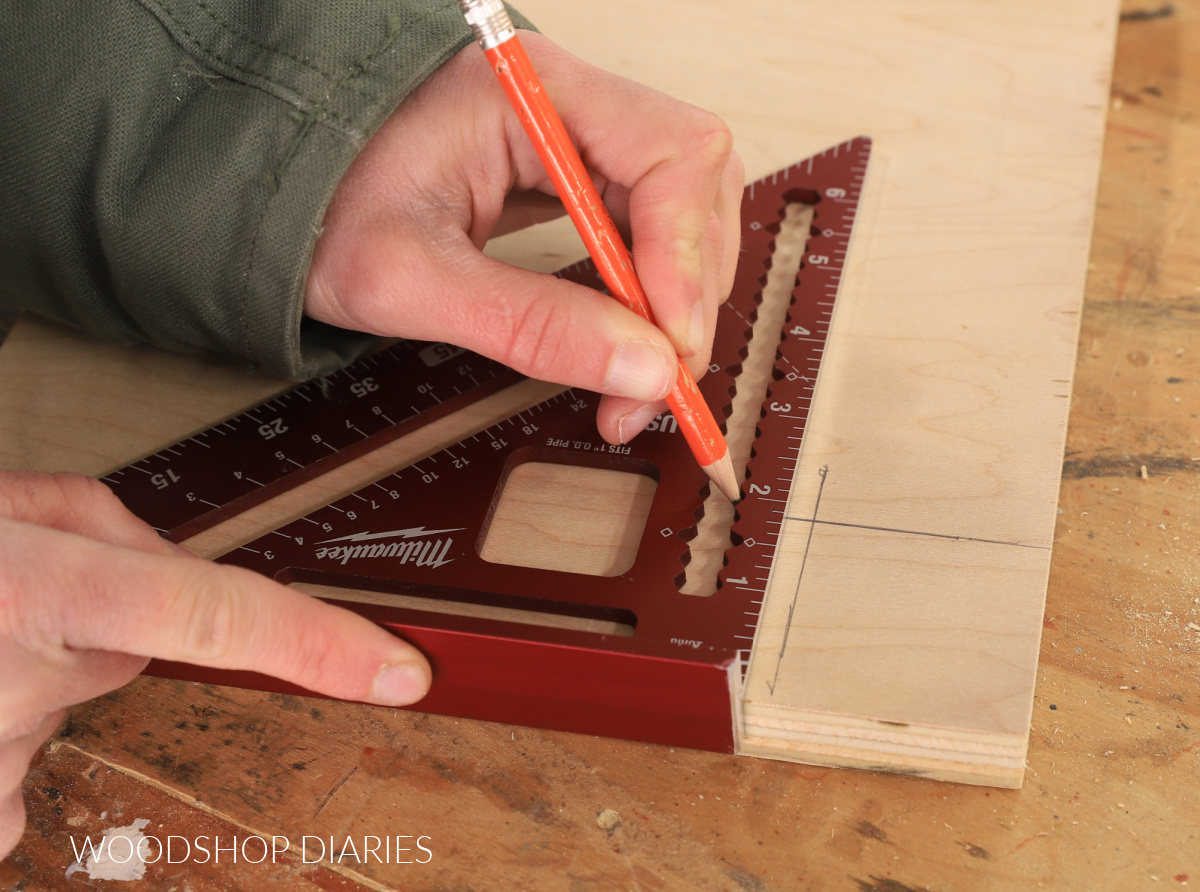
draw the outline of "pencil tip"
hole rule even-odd
[[[741,495],[732,460],[727,450],[722,457],[711,464],[702,466],[704,471],[721,492],[732,502],[736,504],[740,499]]]

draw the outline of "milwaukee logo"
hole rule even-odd
[[[404,529],[378,533],[361,532],[326,540],[316,544],[322,545],[334,542],[342,542],[346,541],[357,542],[388,538],[399,538],[410,539],[425,536],[430,536],[460,531],[466,528],[460,528],[433,530],[426,530],[424,526]]]
[[[452,537],[418,540],[417,537],[428,536],[457,531],[465,528],[431,530],[419,527],[380,533],[363,532],[328,540],[319,544],[314,555],[318,558],[338,561],[344,566],[352,559],[382,558],[391,560],[398,565],[410,564],[420,567],[440,567],[453,561],[447,555],[453,544]],[[407,540],[398,542],[343,545],[329,545],[336,542],[350,542],[361,543],[365,541],[398,537]]]

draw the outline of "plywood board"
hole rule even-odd
[[[690,5],[685,21],[672,3],[634,11],[633,4],[606,4],[602,11],[525,4],[546,32],[587,57],[712,108],[732,122],[751,177],[862,131],[874,137],[874,156],[786,520],[787,551],[774,566],[745,687],[740,729],[742,751],[834,765],[851,765],[1018,786],[1024,763],[1117,16],[1112,0],[1078,0],[1062,4],[897,2]],[[640,23],[618,47],[588,39],[601,17],[627,15]],[[762,27],[723,32],[722,20],[748,16]],[[685,62],[695,52],[706,53],[702,72]],[[722,70],[722,57],[741,59],[740,71]]]

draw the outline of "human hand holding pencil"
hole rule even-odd
[[[655,321],[651,305],[639,279],[631,257],[619,233],[513,27],[502,0],[458,0],[462,10],[506,94],[609,291],[619,302],[648,321]],[[726,442],[688,367],[679,362],[675,385],[666,399],[693,453],[709,477],[731,501],[739,498],[739,489]]]
[[[728,127],[711,114],[581,62],[533,32],[523,39],[555,100],[569,136],[587,160],[589,180],[633,245],[632,259],[652,310],[653,323],[590,288],[495,262],[479,252],[488,237],[506,229],[514,216],[543,216],[550,197],[560,194],[478,47],[465,47],[411,95],[361,154],[335,194],[310,274],[306,314],[333,324],[391,335],[453,342],[495,358],[528,375],[606,393],[598,418],[599,431],[611,442],[627,442],[664,408],[682,363],[697,378],[707,369],[717,309],[732,285],[738,249],[743,168],[731,149]]]

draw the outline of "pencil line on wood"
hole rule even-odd
[[[837,521],[792,516],[786,516],[785,519],[799,522],[886,532],[890,532],[958,541],[992,544],[1049,551],[1050,546],[1019,542],[922,531]]]
[[[828,473],[828,465],[821,467],[818,472],[821,480],[814,506],[812,519],[808,521],[810,525],[800,569],[789,609],[783,637],[778,654],[774,675],[768,686],[771,695],[773,696],[787,645],[795,609],[815,529],[820,503]],[[804,520],[797,518],[784,518],[791,519]]]

